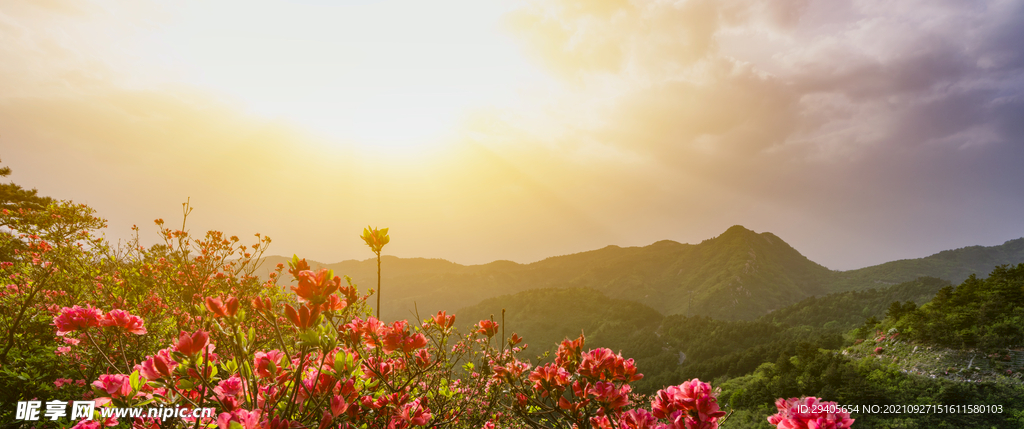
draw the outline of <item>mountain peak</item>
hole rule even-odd
[[[719,236],[736,235],[742,235],[755,234],[757,233],[746,228],[741,225],[734,225],[729,228]]]

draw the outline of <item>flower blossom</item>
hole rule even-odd
[[[483,334],[490,338],[496,334],[499,324],[491,320],[481,320],[477,325],[476,332]]]
[[[403,406],[397,417],[407,424],[414,426],[422,426],[428,423],[432,416],[430,410],[424,406],[421,406],[420,399],[417,399]]]
[[[649,411],[642,409],[632,409],[621,414],[619,427],[625,429],[655,429],[658,425],[657,419]]]
[[[147,359],[140,364],[135,365],[134,369],[140,372],[140,374],[148,380],[155,380],[170,377],[177,366],[177,362],[173,360],[168,349],[164,349],[157,352],[157,354],[152,356],[147,356]]]
[[[209,297],[205,298],[205,304],[207,309],[214,314],[214,318],[221,317],[228,317],[233,316],[237,313],[239,306],[239,300],[235,297],[231,296],[225,301],[223,301],[219,298]]]
[[[329,277],[334,273],[327,269],[322,269],[315,273],[308,269],[297,272],[298,285],[290,287],[298,297],[315,305],[318,305],[326,301],[328,296],[339,289],[341,284],[341,278],[338,276]]]
[[[208,345],[209,339],[209,333],[199,330],[190,335],[183,331],[180,333],[179,340],[175,345],[175,350],[189,356],[193,356],[203,350]]]
[[[632,358],[628,359],[624,359],[620,354],[613,353],[610,349],[604,348],[598,348],[583,354],[578,369],[579,374],[596,380],[633,382],[640,379],[644,376],[637,373],[637,369]]]
[[[100,320],[104,314],[98,309],[90,306],[83,308],[76,305],[75,306],[62,308],[60,314],[54,318],[52,325],[57,326],[57,335],[63,336],[70,332],[88,328],[100,326]]]
[[[219,429],[230,429],[232,421],[238,423],[242,429],[256,429],[260,428],[259,422],[261,415],[261,410],[257,409],[251,411],[243,409],[237,409],[229,413],[222,413],[218,416],[217,423]]]
[[[582,348],[585,340],[582,333],[576,340],[564,340],[559,346],[556,352],[556,364],[560,367],[564,368],[569,371],[576,371],[579,365],[582,352]]]
[[[697,428],[717,428],[717,419],[725,415],[719,408],[716,395],[709,384],[695,378],[677,386],[671,386],[658,391],[652,403],[652,414],[657,418],[666,418],[681,426],[684,424],[688,428],[692,427]]]
[[[621,410],[629,404],[628,396],[631,391],[631,388],[627,383],[617,388],[613,382],[598,382],[591,386],[587,393],[594,397],[595,401],[599,403],[603,409],[617,411]]]
[[[834,402],[823,402],[819,397],[803,397],[786,399],[780,398],[775,402],[779,413],[768,417],[768,422],[780,429],[845,429],[850,428],[854,421],[846,411]]]
[[[133,315],[126,311],[119,309],[115,309],[102,316],[99,321],[99,325],[106,327],[115,327],[136,335],[142,335],[147,333],[143,319],[138,316]]]
[[[437,327],[443,331],[446,331],[453,326],[455,319],[455,315],[447,315],[445,311],[439,311],[436,315],[432,316],[432,321]]]
[[[319,305],[313,305],[311,309],[307,303],[299,307],[298,311],[290,305],[286,304],[285,307],[285,313],[291,323],[293,324],[301,330],[303,330],[317,325],[319,321],[320,311]]]
[[[255,352],[254,361],[254,366],[258,375],[262,377],[275,377],[279,369],[279,364],[284,354],[282,351],[274,349],[268,352],[259,351]]]
[[[224,397],[228,396],[233,397],[239,397],[244,391],[245,386],[243,380],[236,375],[224,380],[220,381],[218,385],[214,388],[214,392],[220,397]]]
[[[428,341],[422,333],[418,333],[410,335],[408,327],[408,323],[404,320],[393,322],[393,324],[384,335],[382,343],[385,353],[390,353],[394,351],[399,350],[405,353],[409,353],[426,346]]]
[[[129,376],[122,374],[102,374],[98,380],[93,382],[92,385],[110,395],[110,397],[115,398],[128,395],[130,393],[131,389]]]
[[[560,396],[565,387],[569,383],[570,373],[563,368],[554,364],[537,367],[528,377],[530,381],[534,382],[533,389],[541,393],[544,398],[548,396],[555,397]]]

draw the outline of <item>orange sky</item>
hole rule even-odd
[[[366,224],[391,228],[392,241],[384,253],[406,257],[438,257],[466,264],[506,259],[522,262],[613,245],[645,245],[663,239],[697,243],[736,224],[777,234],[813,260],[835,269],[847,269],[974,244],[992,245],[1024,235],[1024,139],[1024,35],[1022,2],[860,1],[571,1],[132,1],[10,0],[0,3],[0,159],[14,170],[11,180],[47,195],[89,204],[110,220],[107,237],[122,239],[136,223],[156,241],[152,219],[180,220],[180,203],[191,198],[193,232],[216,229],[240,236],[260,232],[274,238],[270,253],[302,256],[326,262],[371,256],[357,237]]]

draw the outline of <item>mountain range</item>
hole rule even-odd
[[[990,247],[974,246],[944,251],[924,258],[900,260],[850,271],[833,271],[808,259],[779,237],[769,232],[757,233],[738,225],[730,228],[720,235],[697,244],[686,244],[665,240],[641,247],[608,246],[597,250],[549,258],[529,264],[501,261],[478,265],[462,265],[439,259],[382,257],[382,319],[389,320],[423,317],[441,310],[454,311],[494,297],[542,288],[584,288],[599,292],[609,298],[640,303],[664,315],[705,316],[725,320],[754,320],[772,311],[813,296],[883,287],[924,277],[936,277],[956,284],[973,274],[984,276],[996,265],[1024,263],[1024,237]],[[329,268],[339,275],[349,275],[363,290],[376,284],[376,259],[350,260],[329,264],[309,261],[314,268]],[[264,259],[264,274],[289,258],[271,256]]]

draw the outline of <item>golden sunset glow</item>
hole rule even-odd
[[[871,1],[612,1],[296,1],[210,2],[15,0],[0,4],[0,158],[16,172],[12,179],[43,194],[88,203],[111,221],[107,235],[115,240],[156,218],[174,219],[180,202],[192,198],[194,230],[216,229],[239,235],[260,232],[275,238],[271,252],[328,261],[368,257],[355,235],[368,224],[388,226],[395,240],[387,250],[403,257],[436,257],[469,264],[505,259],[523,262],[610,245],[644,245],[664,239],[695,243],[737,224],[777,234],[829,268],[850,268],[967,245],[1000,243],[1024,232],[1020,183],[1020,115],[1024,108],[1014,27],[1021,8],[1012,2],[986,2],[977,8],[921,1],[894,5]],[[969,209],[996,203],[1001,210]]]

